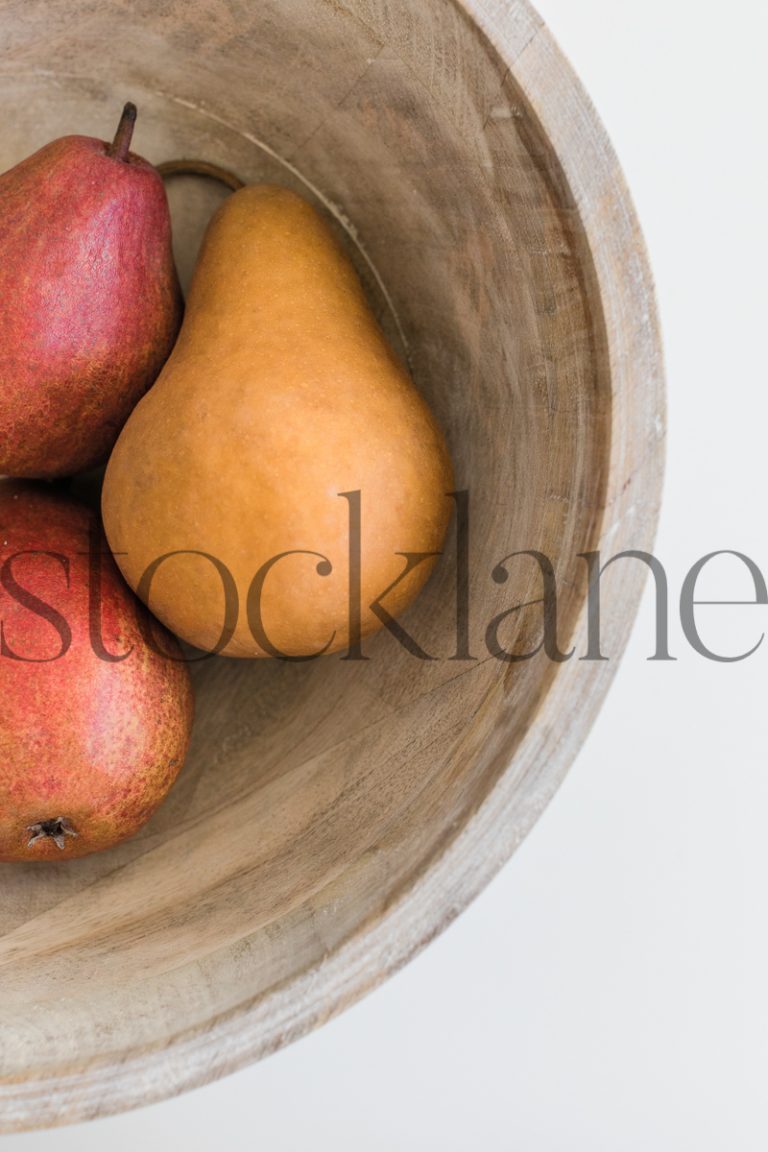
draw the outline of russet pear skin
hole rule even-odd
[[[104,462],[133,406],[153,382],[172,347],[181,321],[182,300],[171,249],[170,216],[162,179],[150,164],[127,150],[130,132],[124,134],[120,153],[99,139],[71,135],[51,142],[0,177],[0,475],[50,478],[74,474]]]
[[[180,337],[154,388],[139,403],[122,431],[107,468],[101,504],[108,541],[126,578],[172,631],[195,646],[237,657],[306,656],[343,649],[357,639],[357,623],[350,619],[350,507],[360,492],[360,636],[383,626],[370,607],[405,570],[404,553],[439,554],[451,514],[452,469],[444,437],[429,409],[389,347],[369,307],[358,277],[322,216],[300,196],[279,186],[253,185],[236,192],[223,204],[209,226],[193,279]],[[434,555],[418,563],[381,603],[396,618],[416,596],[436,563]],[[239,608],[233,634],[220,646],[225,617],[224,579],[211,557],[232,577]],[[263,577],[256,636],[249,623],[249,590],[257,573],[279,556]],[[191,553],[161,561],[149,586],[141,580],[151,565],[170,553]]]

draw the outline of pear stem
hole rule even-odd
[[[107,154],[118,161],[127,162],[137,113],[136,105],[131,102],[127,102],[124,107],[121,116],[113,142],[107,149]]]
[[[168,161],[157,165],[157,170],[164,179],[186,175],[206,177],[217,181],[236,191],[244,186],[244,181],[232,172],[217,165],[201,160],[191,160],[182,159]]]

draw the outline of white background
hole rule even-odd
[[[596,728],[551,807],[503,873],[447,933],[385,987],[323,1029],[263,1063],[195,1093],[135,1113],[65,1130],[4,1138],[3,1152],[152,1149],[377,1152],[762,1152],[768,1148],[768,771],[768,642],[745,663],[720,666],[688,650],[676,623],[671,632],[676,664],[647,664],[654,645],[649,595],[632,643]],[[673,607],[686,569],[708,551],[733,547],[751,555],[768,576],[768,536],[765,531],[768,376],[766,372],[768,236],[768,7],[763,0],[539,0],[538,7],[584,81],[618,150],[639,211],[656,277],[666,345],[669,392],[669,461],[664,515],[657,551],[670,573]],[[768,608],[701,608],[702,634],[732,653],[750,647],[768,625]],[[713,565],[706,596],[748,599],[752,588],[736,562]]]

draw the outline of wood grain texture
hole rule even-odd
[[[536,14],[524,0],[347,0],[192,0],[47,3],[11,0],[3,7],[0,94],[15,111],[0,135],[0,162],[5,168],[51,137],[74,130],[108,136],[116,108],[130,96],[141,108],[135,146],[151,160],[200,155],[251,180],[277,180],[301,191],[332,213],[381,319],[448,433],[460,487],[471,491],[471,662],[455,661],[453,539],[432,581],[403,621],[436,660],[418,662],[385,634],[368,645],[369,662],[351,665],[336,657],[305,665],[215,659],[195,665],[199,716],[190,761],[167,802],[138,838],[105,855],[58,867],[4,867],[0,880],[0,1124],[8,1131],[87,1118],[156,1100],[214,1078],[268,1053],[345,1007],[401,965],[449,922],[504,863],[550,800],[597,713],[629,633],[642,585],[643,565],[617,563],[606,577],[603,604],[604,663],[499,662],[484,647],[484,629],[494,615],[540,596],[536,566],[511,562],[506,584],[492,580],[494,565],[518,548],[537,548],[552,557],[560,584],[560,641],[584,639],[585,583],[579,551],[650,547],[657,519],[663,458],[663,376],[651,281],[636,218],[612,149],[584,92]],[[181,277],[188,279],[204,222],[224,192],[209,182],[170,185]],[[534,604],[511,615],[501,634],[508,647],[537,644],[542,612]]]

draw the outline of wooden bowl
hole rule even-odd
[[[280,180],[317,199],[335,217],[383,319],[448,433],[460,488],[470,491],[468,575],[457,577],[455,527],[437,572],[402,624],[432,660],[420,659],[386,632],[367,645],[365,663],[333,657],[304,664],[207,659],[195,665],[199,707],[192,756],[169,800],[140,836],[109,854],[58,866],[3,866],[0,888],[0,1112],[6,1130],[78,1120],[150,1102],[234,1070],[314,1027],[379,983],[448,924],[506,860],[552,796],[600,706],[633,621],[645,567],[632,560],[612,565],[602,591],[602,662],[585,660],[586,551],[650,547],[657,517],[664,431],[662,371],[652,289],[637,221],[614,155],[587,96],[526,0],[388,0],[198,0],[37,3],[12,0],[3,7],[2,122],[0,161],[5,169],[53,136],[78,131],[110,138],[123,100],[133,98],[141,109],[134,146],[154,161],[198,155],[254,179]],[[496,616],[499,646],[525,653],[540,641],[542,580],[533,558],[504,559],[523,548],[547,554],[557,577],[559,645],[578,653],[559,664],[545,655],[510,663],[491,653]],[[206,218],[224,190],[185,179],[171,185],[181,268],[187,276]],[[469,604],[468,631],[457,627],[457,585]]]

